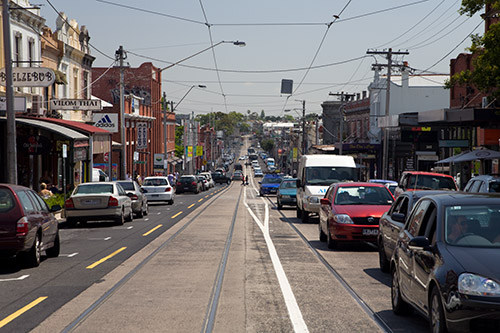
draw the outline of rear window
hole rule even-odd
[[[133,182],[118,182],[123,188],[125,190],[135,190]]]
[[[167,179],[161,178],[156,178],[152,179],[146,179],[143,184],[143,186],[162,186],[169,185]]]
[[[0,188],[0,213],[6,213],[10,211],[11,209],[15,207],[15,199],[13,195],[9,189],[4,188]]]
[[[410,189],[436,190],[442,190],[440,189],[451,190],[456,190],[456,186],[454,180],[450,177],[446,177],[431,175],[411,175],[410,180],[408,187]]]
[[[182,182],[190,182],[195,181],[195,177],[193,176],[183,176],[179,179],[181,183]]]
[[[88,185],[78,186],[75,190],[74,194],[96,194],[109,193],[113,193],[113,185],[111,184],[92,184]]]

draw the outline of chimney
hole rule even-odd
[[[364,100],[367,96],[367,92],[366,91],[362,91],[362,97]]]
[[[408,62],[404,61],[406,62],[403,62],[404,68],[403,66],[401,70],[402,78],[402,87],[403,89],[407,89],[409,86],[409,73]]]
[[[360,98],[360,93],[357,93],[356,96],[356,100],[359,100]]]

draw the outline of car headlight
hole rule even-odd
[[[318,204],[319,202],[319,198],[314,196],[311,196],[306,199],[310,202],[308,203],[314,204]]]
[[[353,224],[354,222],[352,220],[349,215],[345,214],[338,214],[334,216],[334,221],[340,224]]]
[[[460,293],[469,295],[486,296],[492,296],[496,297],[500,296],[500,285],[496,282],[488,278],[473,274],[469,273],[464,273],[459,276],[458,283],[458,289]]]

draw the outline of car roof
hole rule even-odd
[[[478,175],[480,176],[476,176],[470,179],[469,182],[475,180],[500,180],[500,176],[498,175]]]
[[[431,199],[445,206],[458,205],[490,204],[500,204],[500,194],[496,193],[471,193],[450,191],[450,193],[433,195]],[[429,192],[427,191],[421,191],[424,192]]]
[[[147,176],[149,177],[145,177],[144,180],[149,179],[168,179],[168,177],[166,176]]]
[[[338,187],[357,187],[361,186],[366,187],[378,187],[387,188],[383,185],[385,184],[378,183],[362,182],[343,182],[339,183],[335,183],[331,184],[334,185]]]
[[[367,182],[374,183],[391,184],[397,184],[397,182],[392,180],[376,179],[371,179]]]
[[[426,175],[439,176],[444,177],[453,178],[451,175],[439,173],[422,171],[404,171],[403,174],[421,175]]]
[[[450,190],[423,190],[419,191],[406,191],[401,194],[402,195],[406,195],[410,196],[414,199],[419,199],[425,196],[437,195],[442,194],[449,194],[450,192]],[[452,191],[455,192],[457,191]]]

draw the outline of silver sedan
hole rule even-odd
[[[149,211],[148,206],[148,201],[143,189],[139,185],[136,181],[130,180],[121,180],[117,181],[123,188],[127,193],[132,195],[130,197],[132,201],[132,210],[135,215],[140,218],[148,214]]]
[[[80,184],[75,188],[70,197],[66,200],[64,208],[66,219],[69,225],[74,225],[78,222],[85,223],[88,221],[99,221],[112,220],[121,225],[126,221],[133,221],[132,201],[121,185],[116,182],[91,182]]]

